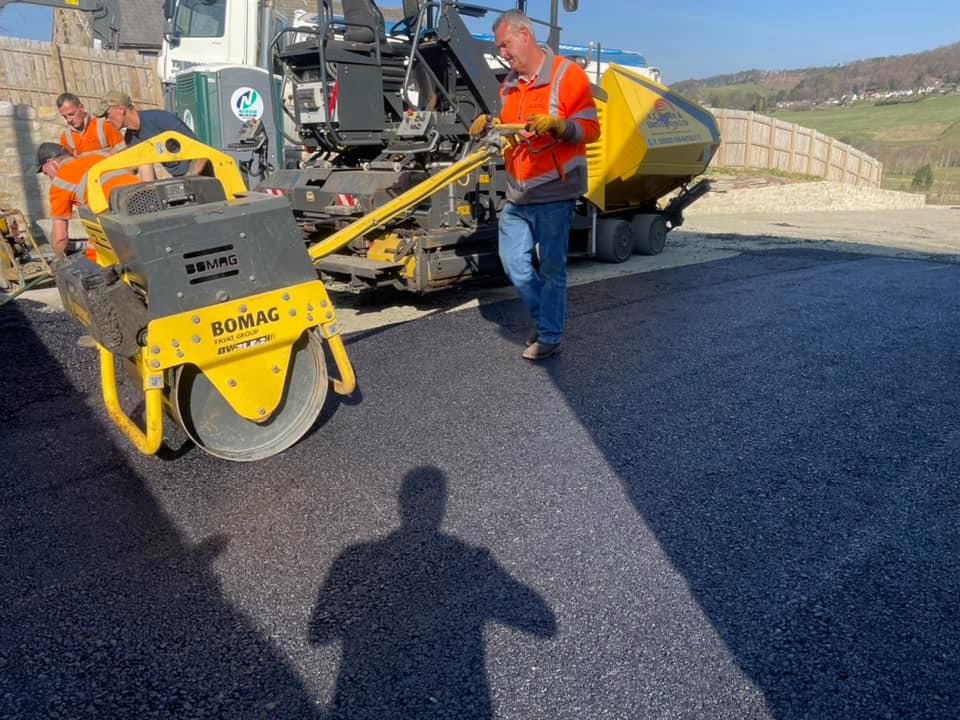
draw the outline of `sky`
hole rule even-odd
[[[806,0],[799,2],[744,0],[705,1],[581,0],[577,13],[560,12],[561,39],[578,44],[598,41],[606,47],[643,52],[649,65],[659,67],[666,83],[752,69],[776,70],[835,65],[866,58],[911,53],[960,42],[960,0],[858,0]],[[528,0],[529,15],[549,18],[549,0]],[[479,3],[507,7],[512,3]]]
[[[20,3],[14,3],[0,10],[0,35],[48,41],[51,39],[51,27],[52,9]]]
[[[560,12],[561,40],[576,44],[599,42],[603,47],[638,51],[645,54],[648,64],[659,67],[666,83],[750,69],[776,70],[835,65],[866,58],[912,53],[960,42],[960,0],[873,0],[866,2],[812,0],[790,3],[751,0],[715,2],[620,0],[581,0],[577,13]],[[51,9],[15,3],[0,11],[0,34],[49,40]],[[528,0],[528,14],[544,19],[549,19],[549,0]],[[506,8],[514,3],[501,0],[478,0],[478,4]],[[489,32],[489,20],[477,26],[476,31]],[[381,1],[382,6],[399,6],[399,0]]]

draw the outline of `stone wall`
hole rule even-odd
[[[37,220],[49,216],[48,196],[50,184],[49,179],[36,173],[36,150],[40,143],[48,141],[57,142],[65,126],[54,106],[35,108],[28,105],[16,105],[7,101],[0,101],[0,193],[0,206],[20,209],[35,226]]]

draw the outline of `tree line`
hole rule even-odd
[[[819,67],[795,70],[773,71],[752,70],[677,83],[672,86],[677,91],[712,106],[761,111],[785,102],[793,104],[815,104],[833,99],[875,97],[906,90],[920,90],[932,87],[947,91],[956,91],[960,85],[960,42],[921,53],[860,60],[836,67]]]

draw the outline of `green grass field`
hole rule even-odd
[[[909,190],[913,174],[923,164],[930,163],[934,173],[934,186],[928,194],[929,202],[960,203],[960,95],[930,97],[918,102],[879,106],[864,104],[820,110],[786,112],[777,110],[775,117],[817,130],[861,149],[884,162],[883,188]]]
[[[947,131],[960,143],[960,95],[930,97],[918,102],[879,106],[864,104],[826,109],[794,112],[776,111],[775,116],[784,120],[813,128],[839,139],[845,137],[864,142],[935,142]]]

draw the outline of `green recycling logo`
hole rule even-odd
[[[231,99],[231,108],[236,117],[242,121],[246,121],[252,119],[260,119],[264,113],[264,103],[261,94],[251,87],[239,87],[233,93]]]

